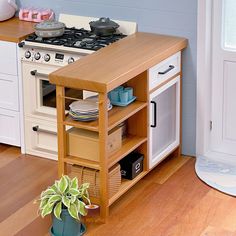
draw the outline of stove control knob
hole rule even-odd
[[[36,52],[34,56],[35,60],[39,60],[41,57],[41,55],[38,51],[37,54]]]
[[[76,60],[72,57],[71,56],[68,60],[68,64],[70,64],[74,62]]]
[[[25,54],[25,58],[28,59],[31,57],[31,52],[30,51],[26,51]]]
[[[46,62],[49,62],[51,58],[49,54],[45,54],[44,59]]]

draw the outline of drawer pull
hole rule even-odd
[[[171,65],[169,65],[169,68],[162,72],[158,72],[158,74],[163,75],[167,73],[175,68],[175,66]]]
[[[151,101],[151,102],[154,106],[154,110],[153,115],[154,113],[154,124],[151,125],[152,129],[153,128],[157,127],[157,103],[155,101]]]
[[[47,130],[43,129],[42,130],[39,126],[36,126],[32,127],[32,130],[35,132],[42,132],[50,134],[57,135],[57,132]]]
[[[29,73],[33,76],[37,76],[36,75],[43,77],[48,77],[48,74],[43,73],[39,73],[37,70],[33,70]]]

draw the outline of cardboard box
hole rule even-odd
[[[95,161],[99,161],[99,137],[98,132],[95,132],[77,128],[72,128],[67,131],[67,145],[68,155],[78,157],[89,160]],[[121,128],[116,128],[112,130],[111,130],[108,135],[108,139],[107,148],[108,154],[110,154],[114,152],[120,148],[122,144],[122,135]]]

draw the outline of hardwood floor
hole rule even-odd
[[[209,187],[200,181],[196,176],[194,170],[194,158],[183,157],[181,158],[169,158],[138,183],[111,207],[110,216],[106,224],[86,223],[88,229],[86,235],[91,236],[184,236],[236,236],[236,199],[232,197],[219,192]],[[37,205],[33,203],[43,189],[52,184],[57,176],[57,166],[56,162],[27,155],[21,155],[19,149],[5,145],[0,145],[0,236],[49,236],[48,231],[51,223],[50,217],[42,219],[37,215]]]

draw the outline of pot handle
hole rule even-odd
[[[15,8],[16,11],[18,8],[18,7],[15,2],[15,0],[8,0],[8,3],[14,8]]]
[[[49,20],[53,20],[54,18],[54,12],[52,11],[50,11],[51,15],[49,16]]]

